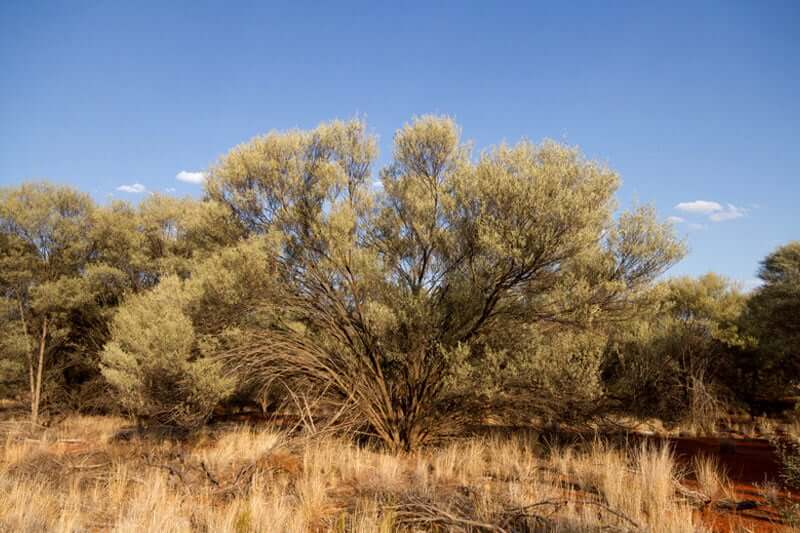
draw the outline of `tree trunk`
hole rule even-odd
[[[41,394],[44,359],[48,322],[46,316],[43,320],[42,329],[39,345],[38,367],[36,369],[36,380],[31,402],[31,424],[36,425],[38,421]]]
[[[33,355],[32,351],[33,349],[31,342],[23,307],[21,299],[18,299],[18,303],[21,323],[22,323],[24,336],[26,343],[26,352],[29,374],[29,385],[31,402],[33,403],[33,399],[35,394],[35,377]]]

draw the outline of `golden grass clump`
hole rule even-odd
[[[600,441],[583,445],[542,447],[535,435],[474,437],[456,440],[437,448],[424,448],[413,453],[391,454],[335,436],[308,438],[271,429],[246,427],[211,428],[183,442],[137,434],[125,440],[112,437],[125,426],[123,420],[75,416],[50,429],[31,432],[22,423],[5,425],[0,468],[0,531],[77,531],[160,532],[364,531],[594,531],[601,527],[623,531],[683,532],[703,530],[693,519],[692,508],[676,494],[675,487],[682,477],[667,446],[648,446],[620,449]]]

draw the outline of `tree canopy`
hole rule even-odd
[[[797,383],[800,378],[800,241],[793,241],[780,247],[766,257],[761,264],[759,276],[763,283],[748,302],[748,325],[753,335],[760,339],[759,350],[753,355],[759,360],[752,365],[756,368],[755,380],[759,385],[760,390],[774,390],[773,394],[784,394],[787,387]]]
[[[648,207],[613,218],[617,174],[604,166],[584,159],[576,149],[549,142],[498,146],[473,158],[454,121],[426,115],[406,125],[396,133],[393,161],[380,172],[380,188],[367,180],[375,157],[375,141],[360,121],[330,123],[309,132],[272,133],[235,148],[212,169],[208,184],[209,197],[228,206],[249,233],[269,235],[277,244],[275,262],[282,277],[273,300],[283,302],[291,322],[262,332],[252,340],[242,365],[269,375],[280,374],[293,387],[311,387],[367,419],[369,428],[393,447],[412,448],[466,413],[456,405],[472,399],[453,396],[446,385],[452,376],[470,367],[473,380],[499,378],[481,370],[495,356],[524,359],[533,355],[527,342],[512,339],[559,328],[569,333],[596,326],[632,311],[642,290],[683,254],[683,247]],[[482,390],[484,383],[473,383],[472,390]]]

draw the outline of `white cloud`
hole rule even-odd
[[[682,223],[685,222],[685,219],[681,217],[675,216],[668,216],[666,220],[671,223],[676,224]]]
[[[197,171],[197,172],[182,170],[176,175],[176,179],[180,181],[195,184],[200,184],[204,182],[206,178],[206,174],[202,172]]]
[[[745,216],[748,210],[744,208],[741,208],[729,203],[724,206],[718,202],[705,200],[696,200],[689,202],[683,202],[676,204],[674,209],[692,214],[706,215],[711,222],[721,222],[736,219]],[[681,217],[669,217],[669,220],[675,222]]]
[[[376,180],[372,182],[372,186],[376,188],[381,188],[383,187],[383,183],[379,180]]]
[[[763,284],[763,280],[756,278],[752,278],[742,281],[741,284],[743,289],[748,292],[755,290]]]
[[[116,188],[117,190],[122,192],[135,194],[139,194],[147,191],[145,186],[139,183],[135,183],[131,185],[122,185]]]
[[[692,213],[707,214],[720,211],[724,208],[718,203],[713,201],[699,200],[694,201],[678,203],[675,207],[676,210]]]
[[[164,189],[164,191],[167,193],[175,193],[176,191],[176,189],[172,187],[169,187]]]
[[[702,224],[695,223],[691,223],[687,226],[692,230],[702,230],[706,228],[706,226]]]
[[[732,204],[727,204],[727,206],[722,210],[713,213],[709,216],[709,220],[715,222],[719,222],[736,219],[742,217],[746,214],[746,210],[742,208],[737,207]]]

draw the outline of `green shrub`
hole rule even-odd
[[[776,437],[771,439],[771,443],[775,446],[777,454],[781,462],[781,470],[780,477],[785,484],[796,489],[800,489],[800,437],[791,436],[785,437]]]
[[[207,419],[218,402],[231,393],[234,384],[230,379],[223,377],[219,363],[203,356],[199,349],[192,321],[183,310],[187,300],[183,282],[175,276],[163,279],[153,290],[129,297],[120,307],[111,325],[111,341],[107,343],[101,355],[103,375],[117,392],[119,403],[129,412],[141,420],[187,428],[195,427]]]
[[[374,187],[371,166],[375,163],[377,142],[361,121],[329,123],[310,131],[273,132],[236,147],[208,173],[207,197],[226,205],[249,234],[266,236],[274,242],[274,261],[281,283],[270,301],[279,306],[285,320],[271,327],[258,329],[244,349],[229,352],[231,366],[265,385],[281,380],[294,395],[315,398],[319,405],[352,418],[394,450],[409,450],[453,432],[499,402],[531,415],[533,400],[569,389],[568,396],[586,404],[602,392],[598,376],[606,323],[623,320],[640,309],[642,291],[683,254],[684,246],[675,239],[671,226],[658,222],[654,209],[645,207],[614,217],[617,175],[603,164],[587,160],[577,149],[548,141],[538,145],[525,141],[512,146],[503,144],[476,157],[460,138],[460,128],[450,118],[425,116],[403,126],[395,136],[392,162],[380,172],[380,187]]]

